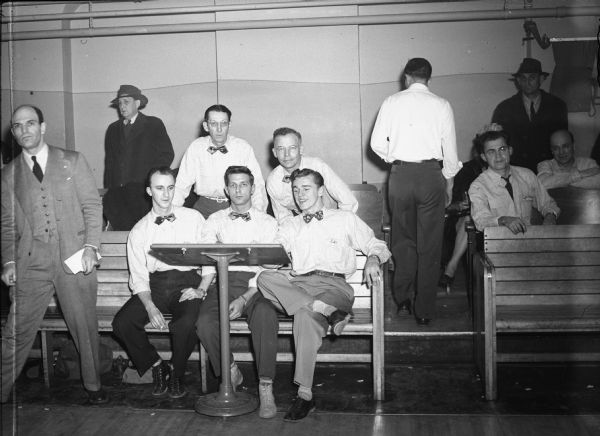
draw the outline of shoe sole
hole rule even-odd
[[[276,408],[275,411],[270,412],[266,413],[262,413],[262,411],[259,411],[259,417],[263,419],[271,419],[275,417],[277,413],[277,412]]]
[[[167,390],[166,388],[164,392],[158,393],[152,392],[152,396],[157,397],[161,397],[167,394],[168,392],[168,388]]]
[[[169,397],[172,399],[177,399],[182,398],[186,396],[188,392],[187,391],[178,395],[174,395],[170,393],[169,392]]]
[[[297,419],[292,419],[284,417],[283,421],[288,422],[298,422],[304,419],[305,418],[316,409],[316,406],[312,406],[304,417]]]
[[[351,314],[347,314],[345,318],[341,321],[335,324],[332,329],[334,334],[334,335],[338,336],[341,335],[341,334],[348,323],[350,319]]]

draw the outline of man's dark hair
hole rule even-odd
[[[404,69],[404,74],[409,75],[415,78],[421,78],[419,79],[430,80],[432,73],[432,67],[429,61],[423,58],[411,58],[407,63]]]
[[[290,181],[293,183],[295,179],[302,177],[312,176],[313,180],[319,188],[320,187],[324,186],[324,180],[322,175],[318,172],[309,168],[305,168],[301,169],[297,169],[292,172],[290,176]]]
[[[273,141],[274,141],[276,137],[283,136],[285,136],[289,134],[292,134],[296,136],[300,142],[302,141],[302,137],[300,133],[294,129],[293,128],[285,127],[280,127],[273,132]]]
[[[229,122],[231,119],[232,114],[230,110],[224,105],[219,104],[215,104],[206,109],[204,116],[204,121],[208,121],[209,113],[212,112],[222,112],[227,114]]]
[[[146,182],[145,185],[146,187],[150,187],[150,183],[151,179],[154,174],[167,175],[171,175],[175,181],[176,179],[176,173],[174,170],[167,166],[161,166],[159,167],[154,167],[150,169],[146,178]]]
[[[254,177],[250,169],[245,166],[229,166],[226,170],[224,176],[224,177],[225,186],[227,186],[229,182],[229,175],[234,174],[247,174],[249,177],[251,185],[254,185]]]
[[[42,111],[36,106],[28,104],[24,104],[19,106],[13,111],[12,117],[13,116],[14,118],[14,114],[19,110],[26,107],[30,108],[37,114],[38,120],[40,124],[44,122],[44,117]]]
[[[503,138],[507,145],[510,146],[509,136],[507,132],[501,131],[490,130],[476,136],[474,140],[478,150],[479,154],[484,154],[484,149],[485,143],[499,139]]]

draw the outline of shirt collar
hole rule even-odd
[[[44,143],[40,151],[35,155],[30,154],[27,150],[23,149],[23,155],[27,164],[31,168],[33,168],[33,162],[31,158],[32,156],[36,156],[36,159],[42,170],[44,173],[47,164],[49,152],[48,144]]]
[[[416,83],[411,84],[409,88],[407,89],[414,90],[427,90],[429,89],[427,85],[424,84],[419,82],[414,82]]]
[[[134,124],[139,114],[139,112],[137,113],[130,119],[128,124]],[[125,120],[123,122],[125,125]]]
[[[493,181],[498,183],[501,182],[505,185],[505,181],[503,180],[503,176],[502,176],[496,172],[489,168],[486,170],[490,177]],[[513,167],[509,167],[509,171],[507,177],[512,177],[512,173],[511,168]]]

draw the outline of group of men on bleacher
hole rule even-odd
[[[373,230],[354,214],[358,204],[346,185],[321,159],[307,159],[324,173],[305,167],[300,134],[289,127],[275,130],[273,154],[281,159],[283,170],[268,182],[272,200],[278,220],[266,213],[266,191],[258,164],[254,165],[256,176],[250,168],[255,162],[253,151],[245,142],[227,134],[231,114],[224,105],[209,107],[204,124],[210,135],[194,142],[184,157],[178,176],[166,165],[149,170],[145,190],[152,202],[151,210],[135,224],[128,235],[127,250],[132,296],[113,319],[113,331],[123,344],[140,375],[151,369],[154,383],[152,395],[179,398],[186,394],[183,378],[187,361],[199,337],[218,376],[220,369],[218,298],[214,267],[195,268],[168,265],[148,254],[153,243],[281,243],[292,261],[292,270],[263,272],[261,267],[232,266],[229,281],[229,319],[247,315],[259,374],[260,417],[271,418],[277,413],[272,386],[275,375],[278,326],[277,311],[292,315],[296,355],[295,379],[299,393],[284,419],[292,421],[304,418],[314,407],[312,384],[317,352],[330,327],[333,334],[340,335],[350,318],[354,298],[353,289],[345,280],[356,271],[356,249],[368,256],[364,269],[367,285],[380,280],[380,265],[391,256],[384,242],[375,238]],[[82,154],[47,145],[44,140],[46,126],[40,109],[26,104],[14,110],[11,130],[24,152],[2,173],[2,233],[3,281],[14,287],[8,321],[3,331],[2,356],[2,402],[7,401],[14,382],[24,364],[52,293],[56,292],[69,329],[81,354],[83,381],[92,405],[108,402],[107,391],[101,387],[98,363],[98,341],[95,311],[97,285],[95,270],[103,212],[92,174]],[[172,340],[172,362],[163,362],[144,330],[147,323],[158,329],[169,329]],[[61,264],[83,246],[83,274],[75,274]],[[193,183],[200,198],[194,206],[203,212],[181,206]],[[206,174],[195,171],[201,165],[212,170],[214,190],[202,191]],[[231,377],[234,388],[242,384],[242,374],[232,358]],[[336,201],[339,194],[340,209],[325,208],[325,201]],[[63,248],[67,235],[78,242]],[[76,292],[84,283],[89,293]],[[73,222],[66,223],[64,206]],[[172,321],[165,323],[165,313],[171,313]]]
[[[272,389],[277,351],[278,311],[293,316],[296,363],[294,379],[299,393],[284,419],[294,421],[304,418],[314,407],[312,387],[317,352],[329,328],[338,336],[349,321],[354,295],[345,278],[355,271],[356,249],[368,256],[363,275],[368,286],[381,279],[379,266],[391,257],[388,248],[355,213],[359,204],[341,178],[323,160],[303,155],[302,135],[292,128],[278,128],[273,135],[273,153],[280,163],[264,180],[250,144],[229,134],[232,112],[221,104],[207,108],[202,125],[208,136],[196,139],[185,152],[177,174],[168,167],[174,151],[161,120],[138,112],[149,101],[136,86],[122,85],[112,103],[121,115],[107,130],[104,215],[115,230],[134,222],[127,244],[132,297],[115,316],[112,329],[123,344],[140,375],[151,369],[154,382],[153,395],[180,398],[186,394],[183,377],[189,356],[200,337],[217,377],[221,368],[216,270],[210,267],[196,268],[168,265],[148,254],[153,243],[282,243],[292,262],[291,271],[231,265],[229,281],[229,319],[247,316],[259,375],[260,417],[272,418],[277,412]],[[102,204],[91,172],[82,154],[47,145],[44,140],[46,126],[40,109],[26,104],[13,112],[11,131],[24,153],[2,171],[2,280],[12,287],[12,305],[2,338],[2,401],[7,401],[14,382],[24,364],[52,294],[56,292],[66,322],[80,353],[83,382],[92,404],[106,403],[109,397],[100,382],[95,304],[97,285],[95,272],[102,220]],[[387,98],[380,109],[370,145],[381,158],[392,165],[389,188],[392,229],[391,249],[395,262],[394,295],[400,309],[412,310],[419,325],[428,325],[435,312],[436,276],[439,271],[445,207],[450,203],[453,181],[462,165],[457,156],[454,120],[451,104],[428,89],[432,68],[427,59],[411,58],[402,74],[406,89]],[[555,223],[559,210],[543,186],[591,181],[600,176],[598,167],[573,156],[573,139],[566,126],[551,120],[566,118],[566,108],[538,89],[545,74],[536,60],[525,59],[515,76],[520,88],[516,105],[501,104],[493,117],[506,119],[504,128],[494,125],[477,137],[478,154],[487,167],[468,188],[476,227],[503,224],[515,232],[526,231],[532,206],[540,210],[546,223]],[[529,169],[510,165],[513,138],[527,136],[523,129],[511,131],[515,111],[523,111],[529,123],[543,115],[544,125],[561,127],[551,137],[553,161],[539,163],[538,177]],[[172,337],[172,362],[163,361],[143,330],[148,322],[155,328],[168,329]],[[535,148],[519,142],[518,155],[528,162],[545,152],[537,142]],[[73,274],[63,262],[81,248],[82,274]],[[234,388],[242,384],[243,375],[232,358],[231,378]],[[122,213],[145,201],[140,195],[151,199],[150,210]],[[191,208],[182,207],[193,186],[197,199]],[[269,196],[275,217],[266,214]],[[164,313],[173,314],[170,323],[165,323]]]

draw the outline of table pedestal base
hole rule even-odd
[[[238,392],[227,395],[223,395],[219,392],[214,393],[198,397],[195,406],[195,411],[200,414],[211,416],[236,416],[246,414],[255,410],[258,406],[258,400],[256,396],[242,392]]]

